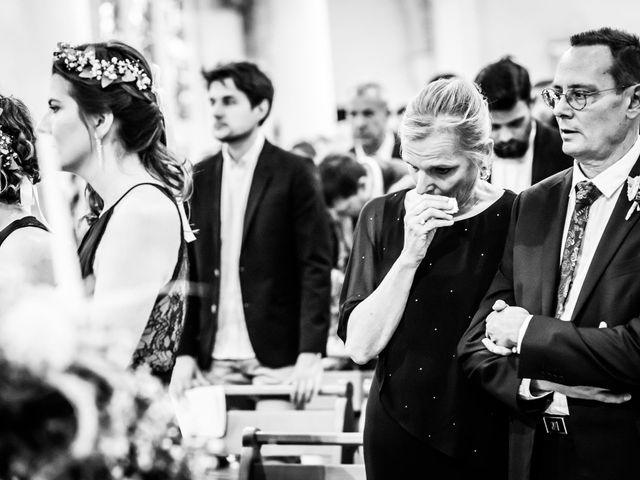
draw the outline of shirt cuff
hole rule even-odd
[[[516,353],[520,355],[521,346],[523,339],[530,322],[533,317],[533,315],[528,315],[526,319],[523,322],[519,330],[516,349]]]
[[[531,379],[527,378],[522,378],[518,391],[518,396],[523,400],[534,400],[542,398],[549,394],[551,392],[543,392],[538,395],[533,395],[530,390]]]

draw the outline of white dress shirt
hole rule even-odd
[[[380,196],[385,193],[383,175],[381,164],[387,162],[392,159],[393,150],[395,145],[395,135],[388,130],[383,141],[375,154],[369,155],[365,153],[360,143],[356,142],[354,146],[354,150],[357,161],[364,167],[367,173],[365,186],[366,194],[366,198],[372,198]]]
[[[239,265],[245,214],[250,189],[256,165],[265,142],[264,134],[260,133],[255,142],[241,158],[235,160],[230,156],[227,143],[222,145],[223,162],[221,186],[221,214],[220,235],[221,239],[220,262],[220,282],[216,337],[212,354],[214,359],[245,359],[256,358],[250,341],[245,319],[239,273]]]
[[[578,163],[574,161],[573,176],[563,231],[561,254],[559,260],[559,265],[562,261],[562,255],[572,215],[575,208],[575,185],[581,181],[591,181],[603,194],[591,205],[583,239],[581,250],[576,267],[572,284],[565,303],[565,308],[560,320],[565,321],[572,321],[573,314],[579,294],[599,243],[619,196],[623,190],[630,171],[640,156],[640,138],[638,138],[632,147],[621,159],[590,180],[584,175]],[[563,415],[569,415],[568,403],[565,396],[555,392],[553,401],[546,412],[550,414]],[[519,392],[520,396],[526,399],[537,398],[532,396],[529,390],[530,379],[523,379]],[[519,333],[517,351],[519,351],[531,318],[531,315],[523,324]]]
[[[520,158],[503,158],[499,157],[494,153],[492,157],[491,170],[491,183],[501,188],[511,190],[517,194],[531,186],[532,182],[532,174],[534,150],[534,144],[536,132],[536,122],[532,120],[532,126],[529,139],[529,143],[526,153]]]

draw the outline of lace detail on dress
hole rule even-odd
[[[156,373],[170,372],[175,362],[175,356],[184,325],[186,310],[186,303],[188,268],[187,249],[182,247],[182,256],[178,271],[172,280],[158,296],[155,303],[147,324],[136,349],[133,355],[132,364],[133,369],[145,363]]]

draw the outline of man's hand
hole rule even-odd
[[[497,355],[506,356],[511,355],[515,353],[515,349],[511,348],[511,349],[501,346],[496,345],[492,341],[487,338],[482,338],[482,342],[486,349],[493,353]]]
[[[176,362],[172,374],[169,389],[171,394],[177,397],[182,396],[187,389],[197,386],[204,386],[209,384],[204,377],[197,365],[196,361],[193,357],[186,355],[176,357]]]
[[[511,349],[517,345],[518,337],[520,328],[525,320],[529,316],[529,312],[523,308],[508,306],[503,300],[497,300],[493,307],[494,311],[486,317],[486,336],[491,342],[497,346]]]
[[[291,399],[297,407],[299,407],[310,401],[317,392],[319,388],[323,370],[320,354],[307,352],[304,352],[299,354],[291,376],[286,383],[293,384],[293,391]]]
[[[530,390],[552,391],[560,393],[570,398],[596,401],[604,403],[620,404],[629,401],[632,396],[628,393],[615,393],[607,389],[593,386],[569,386],[543,380],[532,380]]]

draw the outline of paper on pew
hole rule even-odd
[[[199,436],[220,438],[225,435],[226,427],[226,404],[224,387],[219,384],[188,389],[182,397],[172,397],[176,415],[181,432],[184,437]]]

